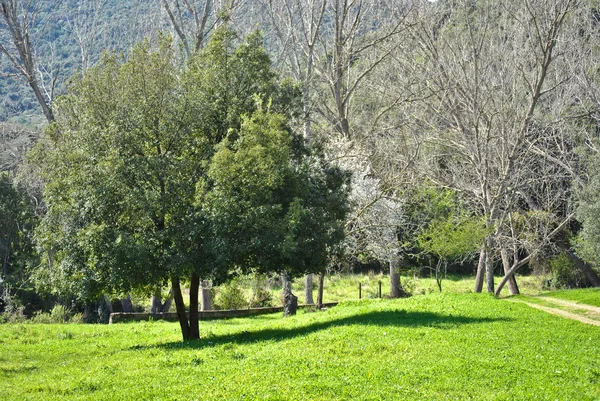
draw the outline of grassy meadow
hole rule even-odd
[[[383,298],[387,297],[390,291],[389,275],[372,272],[368,274],[334,274],[326,276],[324,282],[324,302],[355,300],[359,298],[358,286],[360,282],[362,286],[362,298],[377,298],[379,282],[381,282]],[[416,295],[438,293],[439,290],[434,277],[401,276],[401,285],[410,293]],[[444,293],[468,293],[473,291],[475,277],[450,274],[442,280],[442,289]],[[542,293],[543,282],[549,277],[541,275],[517,276],[519,287],[522,293],[528,295],[537,295]],[[294,293],[298,298],[299,303],[305,303],[304,284],[304,278],[294,280],[292,287]],[[238,281],[239,285],[245,293],[246,298],[251,298],[252,279],[247,277]],[[281,304],[281,285],[277,283],[269,287],[273,294],[273,303],[277,305]],[[314,287],[313,292],[313,297],[316,301],[318,281],[316,275],[313,280]],[[509,296],[508,289],[506,285],[502,292],[502,296]],[[499,276],[495,278],[496,284],[503,278]],[[142,301],[149,305],[149,299]]]
[[[181,343],[178,324],[158,321],[107,325],[38,325],[29,323],[0,325],[0,400],[380,400],[432,400],[436,399],[519,400],[600,400],[600,328],[551,315],[522,304],[494,298],[486,294],[433,293],[400,300],[370,299],[348,301],[322,312],[300,312],[297,316],[284,319],[278,314],[251,318],[201,322],[201,341]]]

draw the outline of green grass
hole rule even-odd
[[[587,288],[589,289],[584,289],[564,290],[547,293],[541,295],[577,302],[594,306],[600,307],[600,288]]]
[[[202,338],[199,342],[181,343],[177,324],[162,322],[131,323],[111,325],[52,325],[12,324],[0,326],[0,400],[11,400],[303,400],[474,399],[505,400],[595,400],[600,399],[600,366],[598,362],[599,328],[550,315],[521,304],[495,299],[485,294],[432,294],[407,299],[349,301],[323,312],[305,313],[286,319],[273,315],[201,323]]]
[[[366,275],[350,274],[338,274],[326,276],[324,284],[324,302],[352,300],[358,299],[358,283],[362,283],[362,298],[376,298],[378,293],[378,282],[382,282],[382,296],[387,297],[390,291],[389,275],[372,272]],[[401,276],[401,283],[407,290],[416,295],[439,293],[435,278],[425,278],[410,276]],[[442,289],[444,293],[466,293],[473,292],[475,278],[471,276],[449,275],[442,282]],[[542,290],[542,284],[546,276],[518,276],[517,278],[521,293],[529,295],[538,295]],[[304,303],[304,279],[300,278],[294,281],[292,288],[294,293],[299,299],[299,303]],[[280,302],[281,294],[281,287],[273,287],[275,303]],[[315,276],[313,296],[316,301],[317,287],[317,278]],[[505,285],[501,295],[508,296],[508,289]],[[495,279],[496,285],[501,281],[502,277],[498,275]]]

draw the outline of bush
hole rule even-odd
[[[586,279],[582,275],[580,271],[576,269],[573,263],[564,252],[550,260],[550,266],[552,274],[552,278],[547,282],[546,287],[554,289],[561,289],[580,288],[585,286]]]
[[[54,324],[67,323],[71,321],[70,315],[70,311],[62,305],[56,304],[49,313],[44,313],[41,311],[37,311],[34,315],[31,320],[33,323],[42,324]]]
[[[252,297],[250,301],[250,307],[269,307],[273,306],[273,296],[270,290],[262,288],[254,288]]]
[[[26,317],[24,312],[25,308],[17,297],[12,296],[7,286],[0,286],[0,301],[2,305],[2,313],[0,313],[0,323],[7,323],[22,322],[26,320]]]
[[[268,278],[266,276],[256,274],[253,279],[252,294],[250,301],[250,307],[269,307],[273,306],[273,295],[269,288],[268,282]]]
[[[228,310],[231,309],[242,309],[248,307],[248,302],[245,296],[243,291],[235,280],[233,280],[228,283],[221,286],[219,289],[213,305],[214,309]]]

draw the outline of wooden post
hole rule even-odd
[[[381,298],[382,298],[382,282],[380,281],[378,281],[378,297]]]
[[[362,299],[362,286],[360,281],[358,284],[359,295],[359,299]]]

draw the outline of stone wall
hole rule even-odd
[[[283,306],[278,307],[255,308],[232,310],[223,310],[199,311],[199,320],[224,319],[242,317],[283,312]],[[179,320],[175,312],[161,313],[151,314],[153,313],[122,313],[113,313],[110,315],[109,324],[128,321],[137,321],[160,320],[171,321],[175,322]],[[323,303],[323,307],[332,307],[338,304],[338,302]],[[315,307],[315,305],[299,305],[299,308]]]

